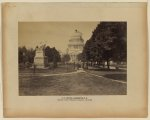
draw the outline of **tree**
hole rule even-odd
[[[21,47],[19,47],[18,50],[18,62],[21,63],[23,62],[23,52]]]
[[[83,52],[77,55],[78,62],[79,61],[83,62],[82,63],[82,67],[85,68],[85,64],[86,60],[85,58],[85,54],[83,54]]]
[[[57,67],[57,62],[60,62],[61,60],[59,52],[55,49],[55,47],[52,48],[53,61],[54,68]]]
[[[48,58],[48,62],[53,62],[53,66],[54,68],[57,67],[57,62],[60,62],[61,61],[60,54],[58,51],[58,50],[55,49],[55,47],[51,48],[48,46],[46,46],[45,51],[45,56],[49,57]]]
[[[127,55],[126,57],[127,47],[126,48],[127,40],[127,30],[126,32],[127,28],[126,22],[100,22],[96,28],[93,32],[93,33],[90,39],[87,41],[83,50],[83,54],[86,60],[89,61],[93,62],[94,61],[98,62],[105,61],[107,62],[107,66],[109,69],[109,61],[112,60],[118,63],[122,61],[126,61]]]
[[[34,51],[32,47],[31,49],[27,49],[27,53],[26,53],[28,60],[29,63],[33,63],[34,61],[35,53],[35,49]]]
[[[31,49],[33,48],[29,49],[27,49],[24,45],[23,47],[19,47],[18,50],[18,55],[19,61],[18,59],[19,63],[24,63],[25,66],[25,63],[33,63],[34,61],[35,54],[35,50]]]
[[[21,47],[19,47],[18,49],[19,51],[18,52],[19,58],[18,56],[19,60],[19,63],[23,63],[25,66],[25,64],[28,60],[27,54],[27,50],[25,46]]]
[[[65,56],[64,54],[61,60],[63,63],[66,63],[70,61],[70,57],[69,54],[65,54]]]
[[[78,61],[84,61],[83,54],[81,53],[80,52],[77,56]]]
[[[126,33],[127,28],[125,27],[127,27],[126,22],[102,22],[101,24],[100,22],[99,29],[100,29],[96,39],[97,41],[101,46],[102,56],[103,60],[106,60],[107,61],[107,65],[109,69],[109,61],[112,60],[118,63],[122,61],[126,61],[126,56],[127,58],[126,54],[127,50],[126,44],[127,44],[126,38],[127,40],[127,31]]]
[[[46,46],[45,51],[45,57],[46,55],[48,57],[48,61],[49,63],[53,61],[53,56],[52,49],[48,46]]]

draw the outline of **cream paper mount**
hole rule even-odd
[[[147,97],[148,99],[147,88],[148,81],[147,74],[147,3],[20,3],[2,3],[2,19],[3,53],[3,83],[4,117],[146,117],[148,110]],[[125,22],[127,26],[127,58],[126,81],[122,81],[111,79],[99,74],[104,72],[102,71],[88,74],[82,71],[72,74],[76,77],[71,77],[67,74],[70,77],[64,77],[66,74],[62,77],[58,75],[57,70],[54,70],[52,74],[50,69],[38,69],[36,65],[32,65],[30,70],[26,69],[22,73],[19,62],[20,59],[18,47],[25,45],[34,46],[38,45],[38,47],[44,45],[40,40],[44,40],[47,30],[47,36],[50,32],[50,38],[53,36],[59,38],[47,40],[47,44],[49,44],[51,48],[54,47],[63,49],[64,46],[68,44],[70,37],[67,33],[72,33],[71,29],[74,30],[80,28],[79,31],[82,32],[83,38],[87,38],[84,42],[90,37],[88,30],[91,28],[94,31],[98,23],[103,21],[104,22]],[[47,59],[43,58],[43,53],[41,52],[37,63],[44,65],[42,62]],[[51,86],[47,86],[51,81],[56,81]],[[89,79],[82,79],[83,74]],[[65,88],[65,85],[69,86],[68,92]],[[95,74],[92,78],[89,74]],[[94,85],[93,80],[98,83]],[[91,87],[84,86],[91,84]],[[87,37],[83,34],[87,32]],[[81,92],[74,93],[75,90]],[[108,92],[103,94],[103,90]],[[71,82],[65,82],[65,80],[70,81]],[[78,88],[74,86],[78,84]],[[71,28],[71,25],[76,26]],[[79,37],[79,34],[74,34]],[[103,82],[100,85],[99,81]],[[45,85],[45,88],[40,86]],[[48,24],[50,29],[47,28]],[[67,91],[66,94],[63,90]],[[88,81],[91,77],[91,81]],[[36,31],[38,34],[35,35]],[[60,34],[55,34],[55,32]],[[101,85],[101,87],[97,86]]]

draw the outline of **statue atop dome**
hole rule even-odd
[[[82,33],[76,29],[75,30],[72,36],[73,37],[81,37],[82,35]]]

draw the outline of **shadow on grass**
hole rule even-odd
[[[125,72],[127,70],[119,69],[110,69],[104,68],[100,68],[98,69],[90,69],[88,70],[99,71],[112,71],[121,72]]]
[[[106,74],[102,76],[104,77],[116,80],[127,81],[127,75],[125,74]]]

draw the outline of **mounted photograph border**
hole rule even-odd
[[[4,116],[7,117],[147,117],[147,99],[148,95],[147,90],[148,89],[147,84],[148,84],[147,77],[147,37],[147,3],[101,3],[97,4],[93,3],[49,3],[6,3],[2,5],[3,9],[2,13],[3,19],[3,57],[4,69],[3,73],[4,77],[3,81],[4,89]],[[127,80],[129,81],[128,86],[128,91],[127,96],[90,96],[87,98],[92,100],[90,101],[59,101],[59,99],[63,99],[59,96],[55,97],[50,96],[22,97],[18,96],[17,62],[18,54],[10,54],[16,52],[18,47],[18,43],[17,39],[18,35],[17,26],[18,21],[79,21],[87,20],[88,21],[94,20],[96,21],[100,19],[115,21],[119,20],[123,20],[127,21],[128,25],[127,35],[128,57],[128,75]],[[126,11],[130,9],[130,14]],[[78,14],[80,10],[80,18]],[[116,16],[112,15],[116,12]],[[136,83],[132,80],[136,79]],[[84,14],[88,11],[89,14]],[[102,7],[100,10],[100,6]],[[122,8],[124,5],[124,9]]]

